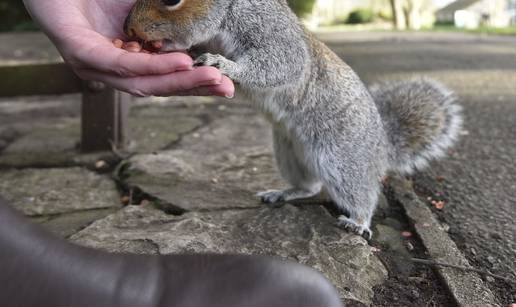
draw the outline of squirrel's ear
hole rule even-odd
[[[179,9],[183,4],[186,0],[160,0],[167,9],[171,11]]]

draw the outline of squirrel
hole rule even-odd
[[[457,103],[455,94],[439,82],[423,78],[377,84],[367,88],[355,72],[324,44],[315,38],[302,24],[290,8],[286,0],[137,0],[126,20],[124,30],[127,36],[149,42],[157,42],[162,51],[188,51],[195,59],[194,64],[216,67],[238,85],[239,92],[245,95],[266,117],[272,123],[274,152],[281,175],[293,186],[289,189],[264,191],[257,194],[266,203],[286,202],[316,195],[324,187],[333,201],[342,213],[338,218],[339,225],[359,235],[372,236],[371,222],[384,177],[388,171],[410,174],[427,166],[432,159],[442,157],[457,139],[462,123],[461,108]]]

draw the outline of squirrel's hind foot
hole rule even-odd
[[[312,189],[306,189],[294,188],[283,190],[269,190],[257,193],[256,195],[262,199],[260,200],[264,203],[271,204],[285,202],[294,200],[303,199],[309,198],[316,195],[320,192],[320,186],[317,186]]]
[[[266,190],[268,191],[259,192],[255,195],[260,198],[262,202],[268,204],[272,204],[282,202],[286,201],[285,200],[284,195],[284,191],[278,190]]]
[[[373,233],[368,226],[358,224],[355,220],[354,220],[343,215],[342,215],[338,217],[338,224],[339,226],[351,231],[356,234],[362,236],[366,236],[364,237],[368,240],[372,239]]]

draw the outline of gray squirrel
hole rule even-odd
[[[200,55],[194,60],[197,65],[214,66],[236,83],[241,91],[266,117],[272,125],[275,156],[281,174],[293,187],[285,190],[271,190],[258,193],[264,203],[272,203],[314,196],[324,187],[343,214],[337,219],[340,225],[358,234],[371,236],[370,224],[377,202],[382,179],[388,171],[409,174],[428,165],[430,160],[441,157],[456,140],[462,124],[459,106],[452,91],[436,81],[419,79],[373,85],[368,89],[351,68],[303,27],[285,0],[137,0],[126,21],[125,29],[126,35],[150,42],[160,42],[163,51],[190,51]]]

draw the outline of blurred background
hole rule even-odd
[[[312,29],[339,29],[343,30],[364,29],[432,30],[451,31],[459,30],[500,33],[509,33],[516,34],[516,0],[287,0],[294,10],[306,23]],[[24,31],[37,29],[26,12],[21,1],[13,0],[0,0],[0,31]]]

